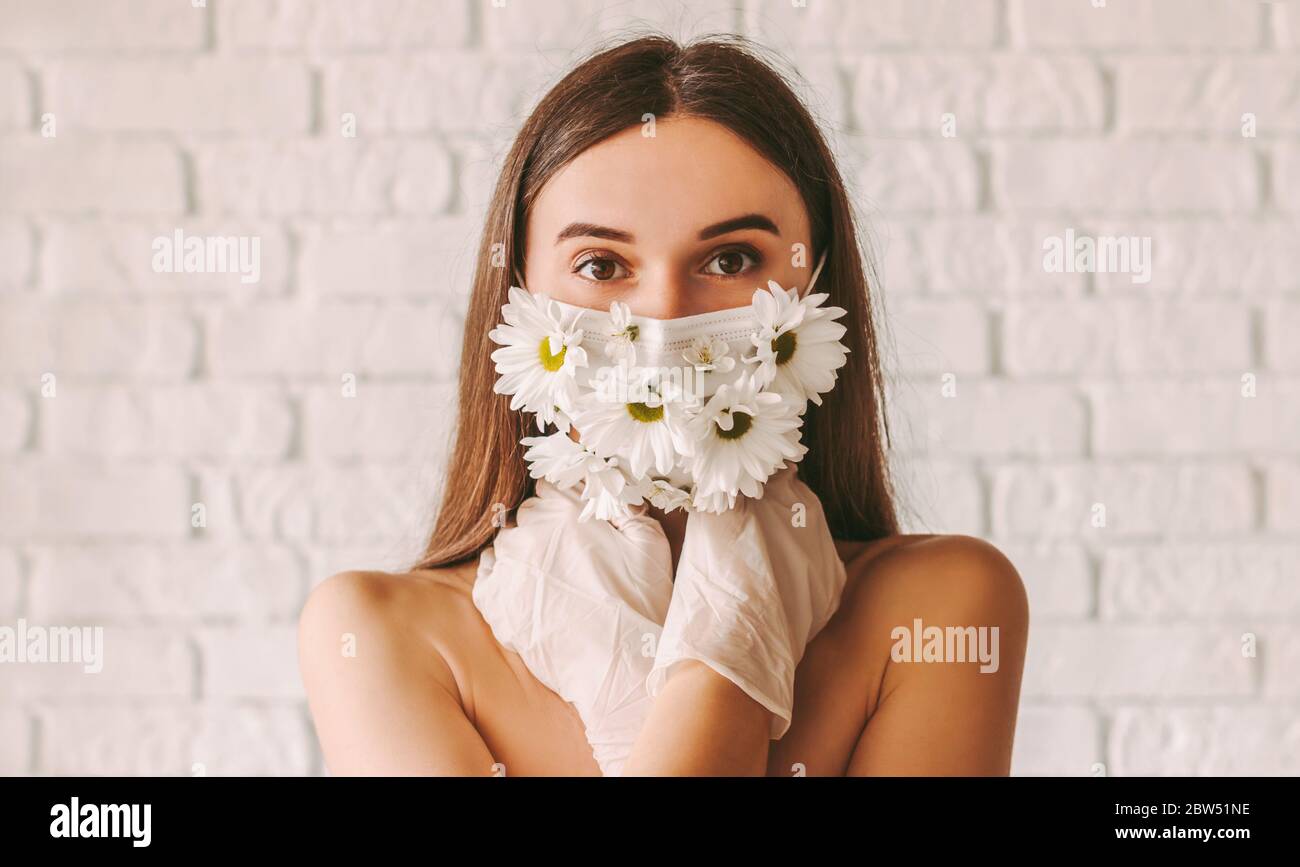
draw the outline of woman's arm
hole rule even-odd
[[[771,740],[784,736],[793,712],[795,671],[808,643],[834,613],[846,576],[817,497],[789,466],[769,479],[760,498],[747,498],[721,514],[694,511],[687,520],[671,601],[646,689],[655,700],[633,746],[625,773],[764,774]]]
[[[766,774],[786,776],[798,765],[809,775],[1006,775],[1009,771],[1030,616],[1024,586],[1014,566],[992,545],[969,536],[894,536],[871,543],[836,542],[849,573],[842,600],[831,622],[811,641],[797,671],[798,690],[793,722],[785,738],[763,745],[772,714],[705,664],[691,659],[676,666],[652,708],[628,764],[626,774],[743,775],[762,773],[751,765],[754,754],[767,754]],[[916,618],[929,625],[998,627],[998,663],[994,671],[981,670],[979,662],[915,664],[893,662],[894,627],[913,624]]]
[[[701,661],[688,658],[676,664],[654,704],[624,768],[624,776],[665,776],[682,775],[763,776],[767,767],[771,713],[734,684]]]

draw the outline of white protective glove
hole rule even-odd
[[[837,553],[818,498],[789,465],[769,478],[759,499],[739,497],[734,508],[720,514],[693,512],[688,518],[671,602],[647,687],[652,697],[661,693],[673,665],[686,659],[701,660],[773,713],[770,738],[778,741],[790,727],[793,707],[795,670],[807,646],[837,609],[846,579],[845,568]]]
[[[614,521],[577,519],[582,510],[581,486],[562,489],[544,480],[536,481],[536,494],[519,506],[514,525],[503,528],[481,555],[472,597],[500,644],[519,655],[538,680],[574,706],[583,722],[595,758],[605,776],[619,775],[652,705],[645,685],[673,590],[671,548],[659,523],[641,506],[632,508],[632,516]]]

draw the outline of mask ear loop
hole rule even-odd
[[[806,287],[799,297],[805,297],[810,294],[822,269],[825,264],[830,247],[826,247],[820,256],[819,260],[812,273]]]

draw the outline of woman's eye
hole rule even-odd
[[[756,256],[741,250],[728,250],[715,255],[706,267],[705,272],[709,274],[723,276],[731,276],[747,272],[758,264]]]
[[[619,263],[612,259],[604,257],[590,257],[579,264],[575,272],[587,279],[601,282],[611,280],[621,276],[625,276],[625,271]]]

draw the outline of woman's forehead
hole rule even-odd
[[[529,212],[529,240],[550,246],[559,232],[575,220],[622,229],[633,235],[637,244],[693,236],[702,228],[745,214],[765,214],[777,225],[783,237],[800,238],[809,232],[808,218],[800,194],[790,179],[745,141],[716,122],[694,118],[672,118],[655,124],[632,127],[587,149],[549,179]]]

